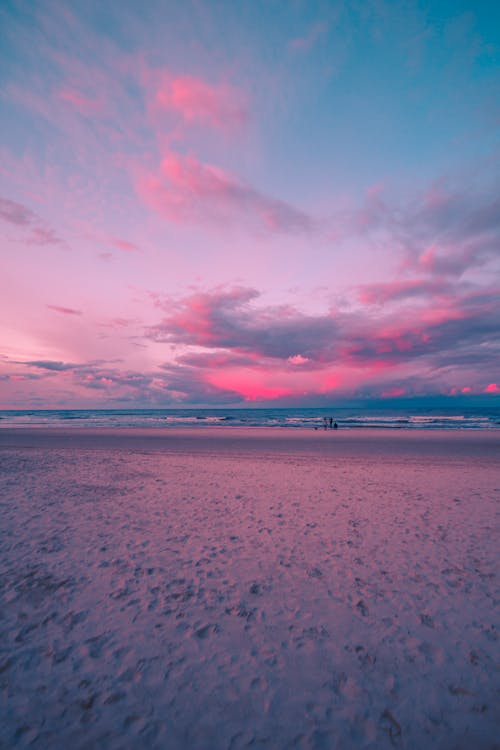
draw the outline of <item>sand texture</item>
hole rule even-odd
[[[0,748],[86,749],[237,750],[244,748],[483,750],[500,747],[498,645],[498,502],[500,498],[500,436],[434,436],[359,432],[357,438],[331,434],[223,433],[207,430],[148,440],[144,433],[87,437],[9,431],[0,435]]]

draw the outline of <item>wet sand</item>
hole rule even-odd
[[[318,431],[220,427],[159,430],[0,429],[0,747],[81,748],[156,748],[210,750],[250,748],[435,748],[441,750],[494,748],[500,735],[498,657],[498,504],[500,496],[500,433],[391,430]]]
[[[295,454],[357,457],[407,455],[414,457],[434,456],[438,459],[445,456],[464,458],[471,456],[487,459],[500,460],[500,431],[388,429],[363,428],[331,430],[321,429],[212,426],[208,427],[156,428],[92,428],[72,427],[67,429],[39,427],[0,428],[0,447],[42,447],[137,450],[159,450],[169,452],[208,453],[226,453]]]

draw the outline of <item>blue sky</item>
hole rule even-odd
[[[499,389],[499,224],[498,220],[499,50],[500,8],[490,2],[151,2],[141,9],[136,3],[5,2],[0,10],[0,204],[4,351],[0,360],[0,405],[168,405],[198,403],[312,402],[355,397],[495,396]]]

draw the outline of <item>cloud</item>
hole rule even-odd
[[[56,245],[61,244],[61,241],[53,229],[42,227],[34,227],[31,233],[26,240],[28,244],[44,246],[45,245]]]
[[[311,26],[309,30],[304,35],[293,38],[289,43],[290,49],[296,52],[303,52],[307,51],[317,43],[317,41],[327,34],[330,26],[325,22],[317,22]]]
[[[104,104],[101,99],[86,95],[76,87],[65,85],[56,92],[56,96],[64,102],[69,105],[83,115],[88,117],[103,113],[104,109]]]
[[[485,393],[500,394],[500,386],[496,383],[490,383],[485,389]]]
[[[225,129],[240,127],[247,121],[248,113],[246,102],[239,90],[227,84],[211,85],[200,79],[189,75],[173,76],[168,71],[163,71],[160,75],[160,83],[156,91],[155,102],[159,108],[169,110],[179,114],[186,123],[199,123]]]
[[[44,360],[37,360],[33,361],[28,361],[21,364],[55,372],[61,372],[71,370],[78,366],[70,363],[65,363],[60,361]]]
[[[135,252],[139,250],[139,248],[136,244],[126,240],[118,238],[111,238],[109,241],[111,245],[120,250],[127,252]]]
[[[35,213],[25,206],[16,202],[0,197],[0,219],[15,226],[30,230],[30,233],[25,241],[29,244],[36,245],[55,245],[62,244],[62,240],[57,235],[54,230],[46,226],[42,221]]]
[[[496,257],[500,240],[500,204],[498,200],[492,201],[490,195],[476,195],[442,187],[431,189],[418,201],[408,208],[399,221],[403,245],[408,253],[408,266],[435,276],[461,277],[469,269],[485,265]]]
[[[38,221],[37,217],[31,210],[19,203],[0,197],[0,218],[9,223],[19,226],[27,227]]]
[[[137,184],[139,193],[145,201],[167,219],[177,222],[214,222],[227,221],[240,224],[250,224],[255,230],[282,233],[304,233],[313,229],[313,221],[307,214],[287,203],[263,194],[219,167],[201,162],[194,156],[184,156],[171,151],[163,160],[157,173],[144,173]]]
[[[64,307],[56,305],[47,304],[46,307],[50,309],[59,313],[70,315],[82,315],[82,311],[71,308]]]
[[[214,348],[225,348],[239,354],[249,354],[286,360],[297,355],[310,359],[317,359],[334,347],[336,336],[336,321],[330,316],[309,316],[285,306],[257,309],[249,304],[259,297],[259,292],[251,288],[237,287],[195,294],[178,302],[164,303],[169,313],[161,323],[148,329],[148,334],[154,341],[175,342]]]
[[[291,306],[263,306],[258,304],[260,295],[256,290],[242,287],[199,292],[178,300],[166,300],[162,303],[167,315],[156,325],[147,329],[146,336],[158,343],[179,344],[189,349],[178,357],[178,363],[198,374],[199,378],[225,391],[236,390],[246,398],[274,398],[325,392],[342,388],[353,392],[364,383],[384,385],[384,392],[405,387],[401,381],[401,372],[412,371],[419,374],[412,381],[413,392],[435,378],[445,385],[452,377],[468,379],[479,361],[483,372],[496,372],[500,366],[500,344],[497,337],[500,314],[500,289],[479,289],[469,284],[456,287],[453,294],[447,287],[424,283],[418,279],[414,283],[378,285],[369,290],[369,306],[354,312],[346,313],[329,311],[321,315],[307,315]],[[399,307],[386,309],[372,305],[396,300],[400,302]]]
[[[60,360],[31,360],[21,363],[28,372],[13,371],[12,376],[40,378],[58,385],[58,392],[68,388],[81,395],[94,393],[108,402],[160,405],[177,404],[236,404],[242,401],[322,404],[332,397],[397,398],[433,393],[454,394],[495,394],[499,391],[493,375],[500,370],[500,346],[497,321],[500,317],[500,288],[481,289],[470,284],[456,286],[456,295],[429,296],[427,287],[411,286],[411,294],[398,300],[398,307],[373,305],[349,313],[329,310],[317,315],[308,315],[293,306],[264,305],[258,290],[244,287],[218,288],[175,299],[159,299],[157,306],[165,314],[158,324],[144,330],[145,340],[179,347],[173,359],[153,369],[124,368],[112,362],[97,361],[74,364]],[[116,318],[110,324],[123,329],[129,321]]]
[[[104,322],[98,323],[99,327],[118,328],[125,328],[138,322],[138,320],[130,318],[117,317]]]
[[[363,206],[335,214],[331,219],[330,236],[337,241],[354,237],[361,238],[366,244],[375,243],[379,251],[383,248],[400,256],[400,270],[402,274],[424,277],[453,279],[461,277],[469,271],[486,266],[497,259],[500,240],[500,200],[490,197],[497,193],[495,186],[482,192],[467,192],[441,180],[422,193],[404,201],[389,198],[386,194],[386,188],[382,183],[367,191]]]
[[[303,365],[310,362],[311,360],[307,357],[303,357],[302,355],[298,354],[293,356],[288,357],[288,362],[294,365],[298,366]]]
[[[358,290],[358,295],[359,299],[363,304],[372,305],[383,305],[387,303],[415,298],[426,299],[449,291],[449,287],[445,282],[423,279],[406,279],[362,285]]]

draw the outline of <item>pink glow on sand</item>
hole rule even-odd
[[[26,746],[37,731],[45,747],[167,748],[173,750],[238,747],[238,735],[257,748],[264,736],[273,748],[416,748],[426,750],[493,748],[497,738],[498,644],[492,613],[499,567],[494,515],[498,507],[499,431],[358,430],[301,430],[285,428],[231,428],[230,423],[221,428],[147,429],[113,428],[0,429],[1,475],[0,527],[7,542],[0,547],[3,675],[10,698],[1,726],[4,747]]]

